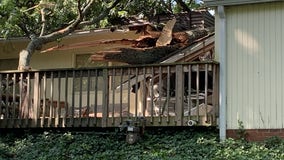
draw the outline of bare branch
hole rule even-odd
[[[53,3],[40,1],[40,3],[34,6],[23,11],[23,12],[27,12],[34,9],[39,7],[40,8],[49,8],[49,9],[54,7],[56,5]]]
[[[82,12],[82,13],[84,16],[94,2],[94,0],[89,0],[91,1],[87,2],[87,4],[83,7]]]
[[[105,17],[107,16],[111,9],[112,9],[122,0],[116,0],[113,4],[98,16],[90,21],[85,21],[80,23],[80,27],[81,26],[91,25],[101,20]]]
[[[62,29],[49,34],[44,36],[42,36],[38,38],[41,43],[44,44],[54,41],[56,39],[58,39],[68,35],[68,34],[72,32],[80,26],[82,25],[81,23],[85,15],[89,10],[94,2],[94,0],[90,0],[88,4],[86,5],[84,9],[81,10],[81,15],[78,16],[71,24],[66,27]],[[109,11],[117,5],[121,0],[117,0],[111,5],[112,6],[108,8],[97,17],[92,20],[92,23],[83,24],[85,25],[92,24],[99,21],[108,15]]]
[[[39,11],[41,11],[41,16],[42,26],[40,36],[43,36],[45,34],[46,28],[46,21],[45,17],[46,13],[45,8],[43,8]]]
[[[78,6],[77,7],[79,16],[78,14],[78,16],[81,17],[82,17],[81,5],[81,1],[79,0],[78,1]]]
[[[177,4],[181,6],[183,10],[188,12],[189,14],[191,11],[191,10],[186,4],[183,0],[174,0],[178,3]],[[192,0],[190,0],[190,5],[192,2]]]

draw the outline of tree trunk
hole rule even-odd
[[[41,33],[39,37],[35,37],[34,35],[30,34],[29,35],[31,39],[31,40],[26,49],[21,51],[19,55],[19,59],[18,70],[23,71],[27,71],[31,69],[30,64],[31,57],[34,52],[41,49],[43,45],[54,41],[58,39],[66,36],[70,33],[72,32],[80,26],[90,25],[98,22],[104,18],[108,15],[111,9],[118,5],[121,0],[115,0],[110,7],[107,8],[96,17],[86,23],[82,23],[83,20],[86,15],[92,7],[92,5],[94,1],[88,1],[83,7],[80,5],[80,1],[78,1],[78,6],[79,12],[77,18],[73,20],[71,24],[70,24],[66,27],[62,29],[46,35],[43,35],[45,27],[45,25],[42,29]],[[20,85],[20,90],[24,91],[23,92],[21,96],[22,103],[21,110],[25,112],[25,108],[31,107],[26,103],[30,101],[27,94],[29,87],[25,88],[25,85]],[[20,84],[21,84],[25,83],[23,79],[22,78]],[[22,112],[23,114],[27,114],[28,113]],[[27,115],[21,115],[24,116],[29,116]]]
[[[37,50],[41,49],[42,45],[42,40],[40,39],[33,39],[28,45],[26,49],[21,51],[19,54],[19,59],[18,70],[23,71],[27,71],[31,69],[30,64],[31,57],[33,53]],[[29,106],[30,98],[29,91],[30,89],[26,82],[27,82],[27,79],[20,79],[19,86],[21,90],[22,91],[20,97],[21,95],[20,101],[21,99],[21,105],[19,109],[20,111],[20,117],[23,118],[32,118],[32,117],[34,113],[30,104]]]
[[[18,70],[23,71],[25,71],[30,70],[30,66],[29,68],[30,63],[31,53],[30,54],[27,50],[23,50],[19,53],[19,57]]]
[[[154,63],[160,60],[165,57],[166,57],[180,48],[178,45],[173,45],[171,46],[163,46],[151,48],[143,49],[122,48],[118,51],[105,52],[101,52],[101,54],[96,54],[91,56],[92,61],[105,61],[122,62],[127,63],[132,65],[137,64],[149,64]]]
[[[146,39],[148,43],[151,38],[147,37],[138,41],[135,41],[135,47],[131,48],[120,48],[116,50],[110,51],[102,51],[98,52],[91,56],[92,61],[107,61],[122,62],[130,64],[149,64],[158,62],[165,59],[174,54],[185,47],[190,45],[195,42],[195,41],[208,35],[212,32],[212,29],[196,29],[194,30],[187,31],[181,32],[177,32],[172,34],[172,38],[164,38],[160,43],[163,46],[159,46],[153,47],[152,46],[141,48],[137,48],[137,44],[148,44],[144,41]],[[165,45],[168,44],[169,39],[173,40],[171,41],[172,45]],[[154,40],[152,41],[156,40],[156,37],[151,39]],[[118,42],[117,39],[116,42]]]
[[[18,70],[23,71],[31,70],[30,69],[30,62],[32,55],[36,50],[40,50],[41,49],[43,44],[44,44],[44,39],[47,43],[50,41],[45,40],[47,38],[33,38],[29,43],[26,49],[21,51],[19,54],[19,59]],[[53,41],[53,38],[50,40]]]

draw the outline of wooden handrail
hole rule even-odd
[[[121,66],[69,69],[34,70],[25,72],[15,71],[0,71],[0,77],[1,83],[8,86],[8,93],[1,88],[0,93],[0,99],[3,103],[0,109],[0,113],[5,115],[0,122],[0,128],[29,127],[70,127],[97,126],[104,127],[117,126],[127,119],[132,119],[136,120],[140,117],[148,118],[148,125],[157,126],[187,125],[187,121],[191,120],[195,121],[199,125],[215,125],[217,120],[219,85],[218,87],[219,69],[219,63],[212,61],[208,62],[200,62],[128,66]],[[200,109],[206,110],[201,112]]]

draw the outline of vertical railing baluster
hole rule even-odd
[[[204,90],[205,94],[205,123],[208,123],[208,65],[206,62],[205,67],[205,92]]]
[[[41,127],[44,127],[45,126],[44,122],[45,124],[46,109],[47,104],[46,103],[46,88],[47,90],[46,86],[47,88],[46,84],[47,80],[46,73],[45,71],[43,74],[43,93],[42,108],[42,114],[41,123]]]
[[[151,93],[150,91],[151,95],[150,106],[151,114],[151,118],[150,122],[153,123],[154,123],[154,112],[156,112],[156,107],[154,103],[154,97],[155,99],[154,94],[154,81],[155,77],[154,68],[152,65],[151,70],[151,75],[152,75],[150,84],[151,86]]]
[[[90,124],[89,125],[90,121],[90,117],[89,119],[90,109],[90,89],[91,85],[89,84],[91,84],[90,77],[90,71],[88,68],[87,73],[87,107],[86,111],[87,125],[88,127]]]
[[[187,120],[190,120],[192,105],[191,100],[192,94],[191,94],[192,92],[191,87],[192,89],[191,85],[192,73],[192,66],[190,63],[188,66],[188,89],[187,87],[188,91],[187,89],[188,94],[186,98],[187,98],[187,112],[188,110]]]
[[[37,128],[38,124],[38,117],[39,119],[38,115],[39,117],[38,111],[40,107],[40,83],[39,72],[35,72],[34,75],[34,86],[33,90],[34,88],[33,98],[34,96],[33,101],[33,116],[34,124]]]
[[[26,91],[24,92],[27,92],[23,94],[25,94],[25,102],[27,99],[27,103],[26,101],[27,104],[24,104],[24,109],[24,113],[26,113],[25,125],[27,128],[29,124],[29,119],[33,117],[29,114],[31,114],[31,101],[30,97],[31,81],[31,77],[30,73],[27,73],[26,81],[27,81],[26,87]],[[26,109],[28,111],[26,112],[25,111]],[[22,88],[24,88],[23,86]]]
[[[128,113],[126,114],[128,114],[128,118],[130,118],[130,100],[131,102],[130,95],[130,86],[131,88],[130,83],[130,76],[131,72],[130,74],[130,68],[127,69],[127,76],[128,74],[127,78],[128,80],[127,87],[128,85],[127,98],[127,109]]]
[[[67,121],[67,117],[69,117],[69,112],[68,97],[68,87],[69,89],[68,84],[68,71],[65,71],[65,99],[64,97],[65,104],[64,109],[65,107],[65,113],[63,121],[65,127],[67,127],[67,124],[68,126],[66,119]]]
[[[114,115],[115,117],[115,75],[116,77],[115,71],[116,71],[113,67],[112,72],[112,79],[111,83],[112,89],[112,112],[111,110],[112,114],[112,125],[114,125],[115,120]]]
[[[18,119],[18,115],[16,118],[16,109],[18,109],[16,105],[16,73],[13,73],[13,79],[12,77],[13,82],[12,93],[12,120],[13,118],[12,123],[12,127],[15,127],[16,119]]]
[[[120,106],[119,104],[120,108],[120,123],[121,125],[123,120],[122,117],[123,117],[122,113],[122,109],[123,105],[122,106],[123,100],[122,102],[123,98],[123,70],[121,67],[120,72]]]
[[[94,94],[95,92],[94,97],[94,113],[95,121],[94,122],[96,126],[97,124],[97,116],[98,102],[98,95],[97,97],[98,93],[98,78],[99,74],[98,76],[98,71],[96,68],[95,73],[95,79]]]
[[[9,115],[10,114],[9,111],[9,97],[10,97],[8,89],[9,89],[9,78],[10,80],[9,75],[8,73],[6,76],[6,89],[5,87],[6,91],[5,97],[6,95],[5,104],[5,109],[6,107],[5,112],[5,117],[6,119],[10,118]],[[10,121],[8,121],[7,126],[9,122]]]
[[[53,122],[54,122],[53,120],[54,116],[53,111],[54,113],[54,102],[53,104],[54,100],[54,90],[53,92],[54,86],[54,77],[53,73],[54,75],[53,71],[49,74],[51,74],[50,77],[51,75],[50,80],[50,102],[51,100],[50,104],[49,109],[50,107],[49,112],[50,110],[50,115],[48,124],[50,127],[54,127]]]
[[[169,111],[170,113],[169,108],[169,104],[171,96],[170,95],[170,82],[171,84],[170,79],[171,74],[170,71],[170,66],[167,66],[167,94],[166,92],[167,98],[166,102],[165,106],[166,104],[167,119],[167,123],[171,122],[168,120],[170,120],[169,117],[170,116]]]
[[[72,75],[72,95],[71,106],[72,104],[71,109],[70,125],[73,127],[74,127],[75,110],[74,106],[75,108],[75,93],[76,77],[76,72],[77,71],[73,70]]]
[[[109,104],[109,78],[108,69],[103,69],[103,98],[102,96],[103,101],[102,108],[103,106],[102,121],[102,127],[107,127],[108,125],[108,120]]]
[[[200,93],[199,86],[199,82],[200,78],[198,77],[200,77],[199,68],[200,67],[197,63],[196,68],[196,111],[198,124],[199,122],[200,124],[199,109],[200,111],[199,106],[199,102],[200,98],[199,93]]]
[[[163,116],[162,109],[162,93],[163,95],[162,90],[162,84],[163,86],[162,81],[162,68],[163,67],[159,66],[159,72],[158,70],[159,74],[158,72],[159,77],[158,92],[159,92],[158,95],[159,93],[158,97],[159,109],[159,121],[157,122],[161,123],[162,121],[162,114]]]
[[[135,71],[135,118],[137,121],[138,115],[138,69],[136,66]]]
[[[80,70],[80,74],[79,77],[80,75],[79,82],[79,126],[82,126],[82,115],[83,117],[82,112],[82,94],[83,80],[83,72],[84,71]]]
[[[56,114],[57,112],[56,118],[56,122],[55,126],[57,127],[61,126],[60,122],[61,114],[61,103],[60,105],[61,99],[61,73],[62,72],[58,71],[57,80],[58,78],[58,86],[57,93],[58,91],[57,103]]]
[[[20,121],[21,125],[20,123],[21,127],[23,124],[22,120],[24,119],[24,114],[23,116],[24,110],[22,107],[22,96],[23,92],[22,90],[24,78],[23,73],[20,73],[20,79],[19,84],[20,82],[19,87],[19,111]],[[0,100],[1,103],[3,101],[1,100]],[[2,82],[1,78],[0,76],[0,79]],[[0,97],[1,98],[2,98],[1,94]]]
[[[142,92],[143,90],[142,95],[142,113],[143,117],[145,117],[146,105],[147,96],[146,95],[147,88],[146,83],[147,83],[146,80],[146,69],[147,68],[143,67],[143,80],[140,82],[142,83],[141,86],[143,88]]]

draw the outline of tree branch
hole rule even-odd
[[[174,0],[178,3],[177,4],[181,6],[183,10],[188,12],[189,14],[191,11],[191,9],[187,6],[185,2],[182,1],[184,0]],[[190,0],[190,5],[192,2],[192,0]]]
[[[83,24],[81,23],[85,15],[90,9],[92,5],[94,2],[94,0],[90,0],[88,4],[86,5],[84,9],[81,10],[81,14],[78,15],[78,16],[71,24],[64,28],[58,31],[56,31],[47,35],[41,36],[37,38],[38,43],[39,41],[38,45],[42,45],[53,41],[57,39],[61,38],[68,35],[68,34],[72,32],[80,26],[78,25],[82,26]],[[116,0],[109,8],[105,9],[105,11],[101,13],[98,17],[93,19],[92,22],[93,23],[85,23],[84,25],[93,24],[94,23],[99,21],[108,15],[109,11],[117,5],[121,0]],[[40,48],[39,46],[38,48]]]
[[[30,38],[30,33],[26,27],[24,23],[20,23],[16,25],[20,28],[21,28],[21,29],[26,35],[26,36]]]
[[[81,1],[79,0],[78,1],[78,6],[77,7],[79,16],[78,14],[78,16],[81,17],[82,17],[81,5]]]
[[[84,15],[85,15],[89,9],[90,7],[91,9],[91,7],[94,2],[94,0],[91,0],[88,2],[87,3],[83,8],[81,11],[83,16]]]
[[[91,25],[101,20],[105,17],[107,16],[111,9],[112,9],[119,3],[120,3],[121,0],[116,0],[112,5],[103,12],[97,17],[90,21],[85,21],[80,23],[80,27],[81,26]]]
[[[43,36],[45,34],[46,28],[46,23],[45,14],[46,16],[45,12],[46,14],[45,8],[43,8],[39,11],[41,11],[41,16],[42,26],[40,36]]]
[[[91,7],[91,6],[94,2],[94,0],[91,0],[86,6],[83,10],[79,11],[79,15],[77,17],[71,24],[64,28],[58,31],[56,31],[47,35],[39,37],[43,44],[51,42],[55,40],[63,37],[74,31],[74,30],[78,28],[78,26],[82,21],[86,13]],[[80,0],[77,2],[80,3]],[[78,5],[79,7],[79,4]]]
[[[21,20],[17,25],[20,29],[21,27],[21,30],[25,33],[28,38],[32,39],[33,35],[35,35],[35,33],[27,28],[26,24],[28,20],[28,16],[27,18],[26,14],[24,14],[20,17],[21,19]]]
[[[160,0],[160,2],[164,7],[165,5],[166,10],[170,13],[172,14],[173,12],[171,7],[171,3],[167,3],[163,0]]]

